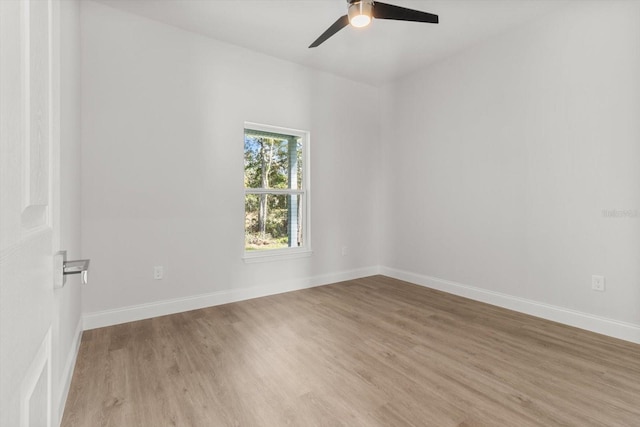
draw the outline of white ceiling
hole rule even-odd
[[[439,25],[385,20],[376,20],[368,27],[361,29],[346,27],[319,47],[308,50],[309,45],[340,16],[346,14],[347,0],[97,0],[101,3],[216,39],[304,65],[375,85],[380,85],[412,72],[457,51],[471,47],[486,39],[535,19],[544,19],[544,15],[564,5],[567,1],[549,0],[384,0],[388,3],[438,14],[440,18]]]

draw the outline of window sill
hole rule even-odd
[[[245,252],[242,258],[245,263],[254,263],[285,260],[309,257],[313,254],[311,249],[273,249],[275,250]]]

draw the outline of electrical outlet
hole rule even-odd
[[[342,256],[346,256],[348,252],[348,250],[347,246],[343,246],[341,250],[341,252]]]
[[[164,271],[163,266],[154,266],[153,272],[153,276],[154,280],[162,280],[164,275]]]
[[[604,276],[596,275],[592,275],[592,286],[591,284],[592,290],[603,292],[605,291],[605,278]]]

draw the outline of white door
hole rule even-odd
[[[0,359],[1,391],[0,426],[52,426],[52,368],[51,357],[55,344],[52,340],[52,321],[54,317],[53,254],[59,244],[59,137],[59,63],[58,44],[59,21],[57,0],[0,0],[0,298]]]

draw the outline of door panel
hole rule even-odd
[[[59,168],[53,161],[59,158],[55,107],[58,97],[56,79],[57,54],[53,31],[58,24],[54,0],[1,0],[0,5],[0,205],[0,403],[0,426],[50,426],[52,422],[52,374],[51,370],[52,338],[52,321],[54,313],[53,266],[54,239],[57,232],[53,216],[56,212],[59,179],[51,172]]]
[[[26,230],[49,225],[49,201],[50,189],[49,162],[51,147],[51,116],[50,112],[51,68],[50,46],[51,42],[50,13],[50,3],[46,1],[22,1],[21,56],[22,63],[23,143],[23,198],[22,225]]]

